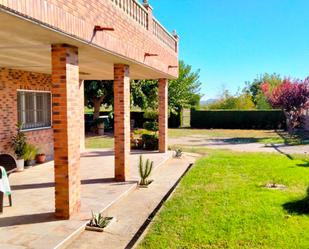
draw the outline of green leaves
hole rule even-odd
[[[190,65],[186,65],[183,61],[179,61],[179,78],[175,80],[169,80],[168,91],[169,91],[168,96],[169,111],[173,113],[177,113],[180,109],[194,106],[199,104],[200,99],[201,95],[199,94],[201,83],[199,80],[199,70],[192,72],[192,68]],[[131,81],[131,106],[137,106],[144,110],[149,108],[154,109],[158,109],[158,82],[155,80],[142,80],[138,81]]]
[[[107,80],[93,80],[91,81],[89,80],[84,82],[85,86],[84,88],[86,105],[91,108],[94,106],[94,102],[97,100],[101,100],[100,106],[103,103],[109,105],[111,105],[113,100],[113,81]]]
[[[22,127],[22,124],[16,124],[16,135],[13,136],[11,144],[14,151],[17,157],[20,158],[22,157],[25,151],[26,141],[26,137],[25,133],[21,131]]]
[[[200,74],[199,76],[200,70],[193,72],[191,66],[184,63],[184,61],[179,61],[179,75],[178,79],[174,80],[169,80],[168,90],[169,94],[168,99],[169,106],[169,110],[174,113],[178,112],[180,109],[194,106],[199,104],[200,99],[201,95],[199,94],[200,90],[201,83],[199,80]]]

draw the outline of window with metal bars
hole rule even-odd
[[[18,122],[22,124],[22,129],[25,130],[38,129],[43,128],[47,128],[51,127],[51,92],[29,91],[17,91]]]

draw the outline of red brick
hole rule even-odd
[[[81,124],[80,115],[75,114],[81,114],[80,108],[81,108],[80,100],[82,91],[81,86],[84,86],[79,81],[79,76],[77,48],[62,44],[52,45],[52,88],[53,94],[57,93],[59,97],[53,97],[53,120],[58,121],[53,124],[55,153],[54,152],[55,174],[55,204],[56,216],[67,219],[74,213],[79,211],[80,207],[80,134]],[[61,74],[62,81],[57,75],[53,75],[55,71]],[[62,108],[54,108],[59,105]],[[57,66],[60,65],[61,71]],[[55,87],[60,86],[61,88]]]
[[[159,79],[159,84],[158,82],[159,88],[159,150],[162,154],[163,153],[167,152],[168,148],[168,80],[166,79]]]
[[[119,181],[125,181],[128,175],[129,164],[130,144],[130,87],[129,66],[120,64],[116,64],[118,65],[114,65],[114,125],[115,147],[115,179]]]

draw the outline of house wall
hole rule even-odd
[[[140,24],[119,7],[115,6],[111,0],[78,0],[74,1],[60,0],[48,0],[44,1],[38,0],[20,1],[10,0],[2,1],[0,0],[0,4],[24,15],[37,20],[47,25],[83,40],[89,41],[93,44],[130,59],[177,77],[178,73],[178,68],[170,69],[169,65],[173,66],[178,65],[178,53],[177,49],[172,49],[152,33],[153,23],[152,16],[149,21],[149,30]],[[93,30],[95,25],[100,25],[104,27],[110,27],[116,29],[113,31],[98,32],[93,37]],[[158,56],[145,58],[145,53],[151,53],[158,54]]]
[[[0,68],[0,152],[12,152],[10,144],[12,136],[16,133],[16,123],[18,122],[17,107],[17,89],[32,90],[51,91],[51,76],[46,74],[42,74],[4,68]],[[25,131],[28,142],[35,145],[50,158],[53,154],[53,130],[50,128],[41,130]]]

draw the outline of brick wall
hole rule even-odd
[[[10,142],[12,137],[15,133],[15,125],[18,121],[17,112],[17,89],[51,91],[51,79],[50,75],[28,72],[3,68],[0,68],[0,151],[11,152]],[[37,146],[50,157],[53,155],[53,133],[52,129],[41,129],[43,130],[29,131],[25,132],[29,143],[31,143]]]
[[[121,9],[113,4],[111,0],[73,0],[49,0],[45,1],[37,0],[26,1],[4,0],[0,0],[0,4],[30,17],[38,20],[48,25],[86,41],[90,41],[93,35],[93,30],[95,25],[100,25],[106,27],[111,27],[116,30],[112,32],[108,31],[99,32],[92,38],[92,44],[100,46],[108,50],[144,64],[171,75],[178,76],[178,71],[177,67],[172,69],[167,66],[172,65],[178,65],[178,53],[156,37],[151,31],[151,27],[149,31]],[[158,54],[158,57],[145,57],[145,52]]]

